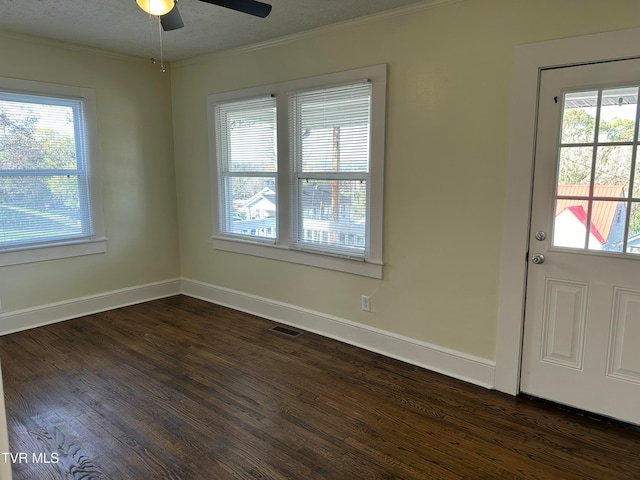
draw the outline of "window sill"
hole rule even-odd
[[[383,262],[370,260],[363,261],[325,255],[295,250],[280,246],[232,240],[225,238],[213,237],[213,245],[216,250],[243,254],[316,267],[358,275],[379,279],[382,279]]]
[[[6,266],[30,263],[88,255],[105,253],[107,250],[107,238],[100,238],[91,240],[60,244],[29,247],[6,250],[0,250],[0,266]]]

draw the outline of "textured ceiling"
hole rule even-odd
[[[179,0],[179,10],[185,24],[185,28],[161,34],[165,60],[171,61],[180,60],[204,54],[267,41],[314,28],[422,2],[414,0],[261,0],[273,4],[272,12],[266,19],[262,19],[196,0]],[[0,29],[15,32],[145,57],[158,56],[159,40],[157,20],[140,10],[134,0],[0,0]]]

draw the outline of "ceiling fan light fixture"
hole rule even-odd
[[[136,2],[141,9],[150,14],[157,16],[161,16],[166,14],[172,10],[175,4],[174,0],[136,0]]]

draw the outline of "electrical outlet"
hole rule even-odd
[[[371,301],[369,296],[362,295],[361,298],[361,310],[370,312],[371,310]]]

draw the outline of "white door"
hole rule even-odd
[[[640,60],[619,61],[546,70],[541,75],[528,272],[521,382],[521,392],[640,425],[640,153],[638,149],[638,93],[640,85]]]

